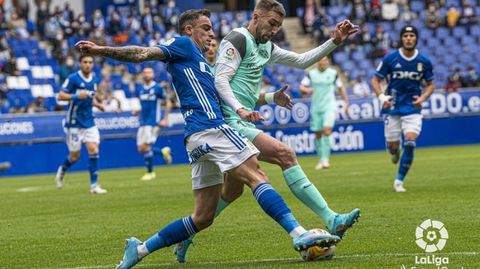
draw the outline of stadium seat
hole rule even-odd
[[[410,6],[411,11],[417,12],[418,13],[425,9],[425,6],[423,1],[411,1]]]
[[[32,85],[31,88],[31,93],[33,97],[53,97],[54,95],[53,87],[49,84],[44,84],[42,85]]]

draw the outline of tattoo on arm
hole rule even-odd
[[[123,47],[104,47],[100,50],[99,55],[110,58],[120,61],[127,62],[135,62],[135,63],[147,61],[161,60],[165,59],[165,55],[161,49],[157,47],[152,47],[130,46],[125,46]]]

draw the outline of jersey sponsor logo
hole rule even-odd
[[[416,72],[410,71],[412,72],[406,71],[393,71],[392,74],[392,78],[395,79],[405,79],[414,80],[418,81],[422,79],[422,74],[418,72]]]
[[[225,53],[225,57],[231,60],[233,60],[234,56],[235,56],[235,52],[234,48],[228,48]]]
[[[418,72],[422,72],[423,70],[423,65],[420,61],[417,65],[417,70]]]
[[[175,38],[171,38],[162,43],[162,45],[167,46],[171,45],[175,40]]]
[[[213,148],[207,143],[203,144],[205,145],[201,145],[195,148],[191,151],[189,155],[190,161],[191,164],[195,163],[198,159],[212,151],[213,151]]]

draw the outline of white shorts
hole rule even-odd
[[[66,141],[68,148],[70,152],[75,152],[81,150],[81,143],[93,143],[100,144],[100,138],[99,131],[97,127],[98,126],[94,126],[86,129],[82,128],[65,128],[66,137]]]
[[[137,146],[139,146],[143,144],[150,144],[148,145],[155,144],[155,143],[158,137],[160,129],[158,126],[151,126],[145,125],[147,126],[142,126],[138,128],[137,135]]]
[[[384,120],[385,128],[385,137],[387,142],[400,141],[402,133],[402,131],[404,135],[410,132],[415,133],[418,135],[420,134],[422,127],[422,120],[423,116],[420,114],[413,114],[405,116],[397,116],[387,115]]]
[[[237,131],[225,124],[220,126],[192,134],[187,138],[186,147],[192,169],[192,190],[199,189],[223,183],[223,173],[239,166],[252,156],[259,153],[256,147],[248,140],[240,135]]]

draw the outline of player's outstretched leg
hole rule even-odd
[[[341,225],[347,229],[351,227],[355,223],[358,216],[355,218],[353,223],[345,223],[346,219],[353,219],[351,218],[342,218],[341,215],[329,208],[326,201],[318,190],[308,178],[299,164],[298,164],[295,153],[291,148],[270,136],[263,134],[259,134],[254,140],[254,144],[261,152],[259,156],[260,160],[279,165],[283,171],[283,175],[287,184],[294,195],[305,205],[315,212],[333,233],[336,236],[336,226]],[[345,231],[344,231],[339,234],[343,236]],[[343,222],[338,220],[339,219],[344,220]]]
[[[253,188],[253,193],[259,204],[266,213],[288,232],[293,239],[293,246],[295,250],[299,251],[307,249],[312,246],[328,247],[334,245],[340,241],[340,237],[333,235],[320,235],[310,231],[306,231],[298,222],[293,215],[281,196],[274,190],[270,183],[265,182],[259,184]]]
[[[172,164],[173,159],[172,158],[171,152],[171,148],[167,146],[166,146],[162,148],[161,149],[156,147],[152,147],[152,150],[155,155],[161,155],[164,160],[168,165]]]
[[[414,150],[416,146],[416,142],[413,140],[406,140],[404,143],[404,151],[401,158],[397,176],[396,180],[394,182],[394,188],[396,192],[406,192],[406,190],[403,185],[403,183],[404,179],[408,172],[413,162],[414,156]]]

